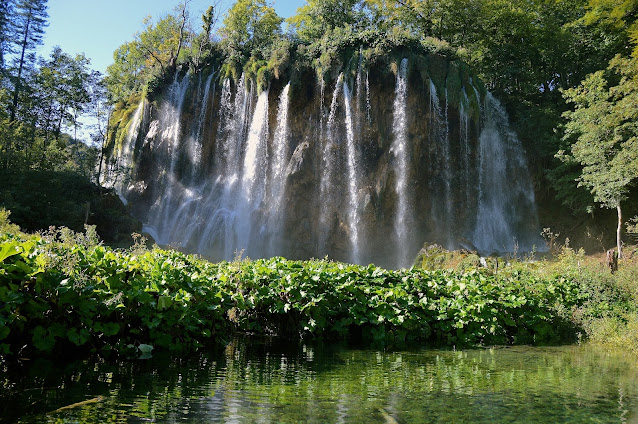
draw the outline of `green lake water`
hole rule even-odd
[[[90,423],[125,422],[285,423],[638,423],[638,361],[632,356],[591,346],[517,347],[462,350],[410,350],[394,351],[350,348],[326,344],[306,345],[274,339],[236,339],[226,347],[180,358],[156,356],[150,359],[119,361],[92,360],[65,362],[38,360],[4,366],[0,396],[0,422],[85,422]]]

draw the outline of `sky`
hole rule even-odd
[[[44,43],[38,50],[38,54],[45,57],[49,56],[54,46],[60,46],[65,53],[72,55],[83,53],[91,60],[91,68],[104,73],[107,66],[113,62],[113,52],[121,45],[133,39],[135,33],[143,30],[143,20],[149,15],[155,20],[172,12],[181,0],[48,0],[48,24],[44,38]],[[190,17],[194,28],[199,28],[201,24],[201,16],[209,6],[215,4],[218,0],[190,0],[189,5]],[[284,18],[294,15],[297,8],[305,4],[304,0],[274,0],[273,4],[278,15]],[[221,0],[219,8],[223,16],[217,21],[220,26],[227,11],[236,2],[232,0]]]

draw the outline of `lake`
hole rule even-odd
[[[98,359],[67,361],[34,360],[4,365],[2,390],[0,394],[0,422],[171,422],[244,423],[509,423],[638,423],[638,362],[635,357],[593,346],[531,347],[500,347],[464,350],[421,349],[393,350],[358,348],[329,344],[306,344],[277,339],[236,338],[225,347],[180,357],[160,355],[147,359],[109,361]]]

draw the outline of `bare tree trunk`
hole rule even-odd
[[[184,30],[186,25],[187,19],[187,10],[188,4],[191,0],[184,0],[183,3],[181,13],[182,21],[181,23],[177,50],[174,57],[175,63],[178,59],[184,40]]]
[[[622,212],[620,204],[620,202],[617,206],[618,223],[617,232],[617,247],[618,257],[620,260],[623,256],[622,255],[622,242],[621,238],[622,232]]]

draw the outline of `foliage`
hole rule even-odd
[[[9,221],[9,217],[11,213],[10,211],[0,207],[0,234],[16,235],[21,231],[18,225],[14,224]]]
[[[230,58],[247,58],[253,55],[262,60],[268,56],[269,48],[281,33],[281,24],[283,19],[277,15],[273,7],[264,0],[238,0],[229,11],[220,31],[223,38],[223,44]]]
[[[331,0],[311,0],[297,10],[297,14],[287,20],[289,27],[303,43],[309,44],[324,37],[326,33],[332,32],[337,28],[350,27],[362,21],[362,15],[355,10],[355,8],[360,8],[362,2],[358,0],[349,0],[345,1]]]
[[[629,60],[616,56],[610,63],[607,74],[601,70],[588,76],[580,86],[565,91],[564,95],[568,102],[574,103],[576,109],[563,114],[567,119],[565,138],[571,142],[571,153],[559,151],[558,155],[565,162],[573,161],[583,166],[578,178],[579,184],[588,188],[594,196],[594,200],[607,208],[617,208],[619,221],[617,232],[618,255],[621,255],[621,234],[622,224],[621,203],[627,199],[631,188],[638,178],[638,102],[638,59]],[[608,82],[619,78],[619,82],[610,87]]]
[[[224,338],[230,330],[295,337],[338,339],[345,338],[372,341],[417,341],[459,345],[466,344],[519,343],[558,341],[573,336],[573,331],[558,312],[579,305],[583,299],[577,285],[569,279],[560,277],[541,279],[528,275],[497,276],[475,271],[460,273],[414,269],[395,271],[323,261],[290,261],[280,258],[253,261],[210,263],[196,257],[159,249],[147,250],[138,245],[130,250],[113,250],[103,246],[91,234],[83,235],[63,229],[33,236],[5,236],[0,248],[2,283],[0,290],[3,352],[16,354],[26,342],[26,350],[51,351],[77,346],[100,350],[116,349],[126,351],[144,344],[177,350],[195,347],[210,340]]]
[[[608,87],[608,78],[602,70],[588,76],[579,87],[565,91],[565,97],[576,106],[575,110],[566,113],[567,123],[565,137],[577,139],[571,146],[571,155],[566,160],[573,159],[583,165],[582,174],[579,179],[580,184],[587,186],[592,192],[596,201],[609,208],[615,208],[626,198],[630,184],[638,177],[638,128],[635,123],[638,118],[638,106],[635,101],[638,94],[638,60],[631,61],[617,57],[610,65],[609,70],[621,74],[621,82],[616,86]]]
[[[114,53],[114,63],[107,68],[107,74],[105,78],[109,99],[112,103],[127,100],[130,95],[146,90],[147,85],[159,85],[174,72],[178,61],[185,62],[190,58],[186,57],[188,49],[183,47],[190,47],[189,43],[193,36],[186,26],[188,15],[185,5],[180,5],[174,14],[169,14],[155,22],[149,17],[144,20],[144,30],[136,34],[134,40],[123,44]]]
[[[629,45],[626,41],[630,40],[634,45],[632,54],[635,58],[638,54],[638,3],[634,0],[589,0],[587,7],[587,12],[583,19],[589,25],[596,24],[602,26],[606,31],[612,43],[617,45],[621,49],[629,49]]]
[[[12,211],[11,219],[26,231],[34,231],[45,230],[51,226],[61,227],[65,226],[77,231],[83,230],[85,224],[96,225],[99,235],[109,243],[122,243],[129,239],[131,232],[140,231],[139,222],[130,217],[128,209],[124,207],[118,197],[112,191],[103,191],[87,178],[79,175],[77,171],[23,171],[0,171],[0,177],[4,182],[0,192],[0,206]]]

